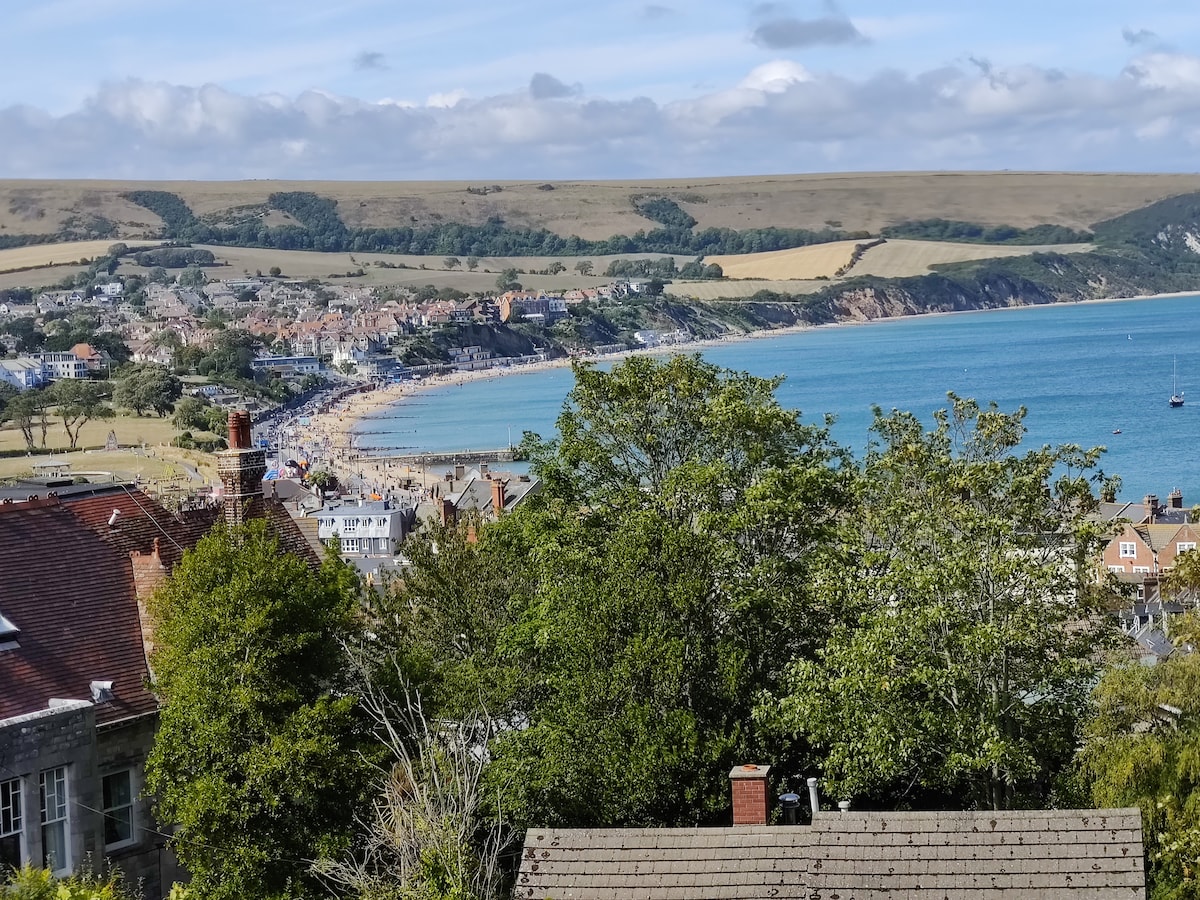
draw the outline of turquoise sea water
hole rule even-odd
[[[786,375],[777,397],[812,422],[829,412],[837,416],[834,438],[857,453],[865,447],[872,406],[910,410],[928,421],[950,391],[985,402],[993,399],[1005,410],[1028,407],[1026,444],[1065,443],[1108,447],[1101,468],[1122,475],[1124,499],[1181,488],[1187,506],[1200,502],[1200,300],[1200,296],[1066,305],[889,320],[727,343],[704,350],[704,357],[716,364],[761,376]],[[372,417],[357,445],[413,448],[399,452],[503,447],[529,429],[549,436],[573,379],[568,368],[506,376],[421,392]],[[1169,410],[1173,357],[1177,359],[1179,388],[1187,393],[1187,405]]]

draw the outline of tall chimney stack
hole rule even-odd
[[[252,515],[255,506],[261,506],[263,499],[262,479],[267,470],[264,450],[251,448],[251,423],[249,413],[245,411],[230,411],[228,419],[229,449],[218,453],[218,473],[224,488],[223,512],[226,524],[233,526],[241,524]]]
[[[733,825],[764,825],[768,823],[769,807],[769,796],[767,788],[767,782],[770,766],[760,765],[744,765],[735,767],[730,773],[733,799]]]
[[[491,480],[492,498],[492,504],[494,513],[496,518],[500,518],[505,509],[506,503],[505,482],[499,479]]]

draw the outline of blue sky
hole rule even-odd
[[[789,0],[785,2],[571,0],[343,0],[322,3],[294,0],[5,0],[0,45],[0,177],[438,179],[683,177],[821,171],[959,169],[1194,171],[1200,143],[1200,5],[1181,0],[976,0]]]

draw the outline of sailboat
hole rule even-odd
[[[1184,393],[1177,390],[1176,379],[1176,362],[1173,356],[1173,381],[1172,394],[1169,400],[1169,406],[1173,408],[1182,407],[1184,404]]]

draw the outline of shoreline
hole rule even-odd
[[[329,413],[313,418],[313,427],[332,441],[333,449],[348,451],[348,462],[359,457],[353,444],[355,438],[363,436],[362,424],[379,417],[379,410],[396,406],[425,391],[478,381],[569,367],[574,361],[594,362],[617,361],[635,355],[658,355],[701,352],[705,349],[729,344],[780,337],[818,329],[855,327],[916,318],[966,315],[1063,306],[1071,303],[1096,304],[1200,296],[1196,290],[1120,297],[1107,297],[1047,304],[1032,304],[969,310],[934,311],[902,316],[889,316],[863,320],[844,320],[816,325],[800,324],[654,347],[635,348],[602,355],[582,357],[562,357],[515,367],[497,367],[433,377],[417,382],[390,384],[359,394]]]

